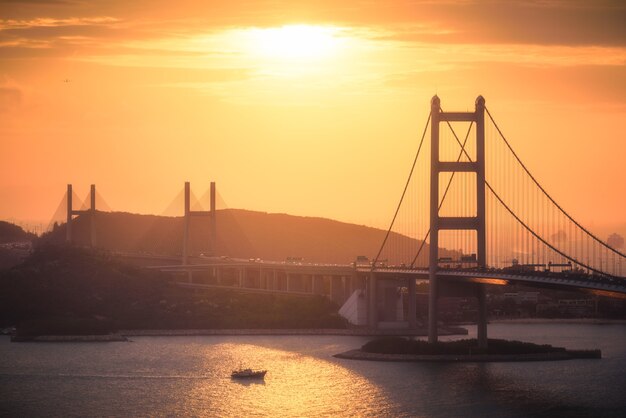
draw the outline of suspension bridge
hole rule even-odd
[[[416,281],[423,280],[429,282],[428,325],[430,342],[438,340],[437,300],[442,296],[457,295],[476,297],[479,305],[478,332],[479,346],[487,345],[487,319],[485,285],[523,284],[533,286],[581,290],[612,297],[626,297],[626,254],[610,245],[573,218],[539,182],[520,158],[487,107],[482,96],[477,97],[473,112],[449,112],[443,110],[440,99],[435,95],[402,193],[386,234],[372,261],[342,265],[304,263],[300,261],[271,261],[233,259],[219,254],[217,246],[216,197],[215,184],[211,185],[209,210],[194,209],[189,183],[184,188],[182,263],[159,264],[158,260],[167,261],[167,257],[154,256],[158,270],[186,276],[185,285],[191,287],[231,287],[250,291],[304,294],[325,294],[342,305],[342,312],[356,323],[374,327],[397,312],[399,288],[407,293],[406,321],[411,328],[416,326]],[[72,210],[73,192],[69,185],[61,210],[66,212],[67,240],[72,241],[72,216],[90,215],[90,245],[97,245],[96,234],[98,195],[92,185],[88,206]],[[195,216],[209,218],[207,257],[190,257],[189,250],[190,219]],[[209,283],[194,283],[193,275],[203,271],[213,279]]]

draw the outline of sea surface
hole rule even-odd
[[[626,325],[494,324],[489,326],[490,337],[544,343],[578,349],[601,348],[602,360],[579,360],[544,362],[464,364],[367,362],[333,358],[333,354],[359,347],[369,338],[336,336],[271,336],[133,337],[131,342],[93,343],[10,343],[8,337],[0,337],[0,416],[125,416],[286,416],[459,417],[626,417]],[[231,380],[230,371],[240,365],[269,370],[263,382]],[[475,327],[469,327],[470,337],[475,335]]]

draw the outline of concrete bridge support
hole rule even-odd
[[[218,267],[214,269],[214,275],[216,280],[216,284],[218,285],[222,285],[222,269],[219,267]]]
[[[377,327],[378,322],[377,307],[377,278],[375,273],[371,272],[368,278],[367,285],[368,306],[367,310],[368,314],[368,325],[373,328]]]
[[[415,329],[417,326],[416,315],[417,317],[417,304],[416,285],[416,281],[414,277],[409,277],[407,286],[408,292],[407,298],[408,304],[407,314],[408,318],[407,319],[410,329]]]
[[[323,295],[324,293],[324,276],[322,275],[312,275],[312,291],[314,294]]]
[[[485,348],[488,346],[487,333],[487,317],[486,290],[484,285],[478,284],[476,289],[478,304],[478,313],[477,334],[478,344],[480,348]]]
[[[343,295],[343,291],[342,276],[332,275],[328,277],[330,277],[330,299],[336,303],[342,304]]]

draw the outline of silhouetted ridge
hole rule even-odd
[[[266,260],[283,260],[288,257],[301,257],[310,262],[331,263],[349,263],[359,255],[374,257],[385,234],[384,230],[317,217],[307,217],[233,209],[217,210],[217,255],[246,258],[260,258]],[[111,250],[135,252],[140,251],[161,254],[179,255],[182,250],[183,218],[133,214],[119,212],[113,213],[97,212],[97,247]],[[190,247],[193,254],[207,253],[208,249],[209,225],[208,218],[195,218],[191,217]],[[74,235],[76,243],[85,245],[89,244],[90,214],[75,218]],[[45,236],[44,240],[59,242],[65,239],[65,226],[63,225]],[[395,241],[417,248],[417,240],[396,234]],[[407,261],[390,259],[389,263],[398,263]]]
[[[20,226],[4,221],[0,221],[0,243],[24,242],[31,241],[37,237],[34,234],[24,231]]]

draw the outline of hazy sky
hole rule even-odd
[[[384,227],[392,215],[414,155],[433,94],[439,94],[445,110],[472,110],[477,94],[484,94],[489,108],[524,161],[559,202],[586,225],[626,224],[626,4],[622,1],[289,1],[71,1],[0,1],[0,218],[49,220],[69,182],[84,196],[93,182],[114,210],[161,214],[188,179],[196,193],[201,195],[213,179],[229,207],[324,217]]]

